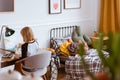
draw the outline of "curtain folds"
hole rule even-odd
[[[115,33],[120,32],[120,0],[101,0],[101,4],[100,17],[99,31],[104,33],[105,35],[109,34],[107,33],[111,31]]]

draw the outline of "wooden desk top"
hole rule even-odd
[[[16,60],[17,61],[21,59],[11,58],[13,59],[9,58],[2,58],[1,63],[1,68],[11,65],[15,64]]]

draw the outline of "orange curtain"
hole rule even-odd
[[[113,33],[120,32],[120,0],[101,0],[101,5],[100,18],[99,31],[105,33],[103,34],[107,35],[109,31],[112,31]]]

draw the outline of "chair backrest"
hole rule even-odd
[[[51,58],[51,52],[46,50],[38,50],[37,54],[33,56],[31,56],[25,59],[24,60],[25,65],[24,66],[32,69],[39,68],[43,68],[48,66],[50,62]]]

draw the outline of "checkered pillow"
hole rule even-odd
[[[65,42],[69,39],[71,39],[71,36],[66,36],[68,37],[55,38],[51,38],[50,43],[50,47],[56,50],[57,49],[58,49],[61,44]]]

